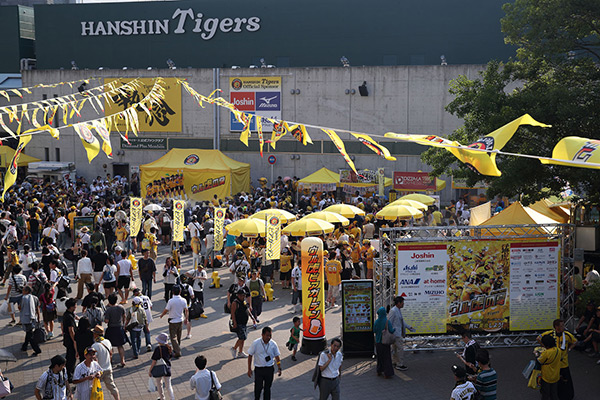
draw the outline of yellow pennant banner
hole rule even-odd
[[[435,147],[442,147],[449,151],[462,162],[482,174],[490,176],[501,176],[501,172],[496,165],[496,151],[501,150],[512,137],[520,125],[527,125],[545,127],[551,127],[551,125],[541,123],[532,118],[528,113],[503,126],[488,135],[482,137],[468,146],[464,146],[457,142],[433,135],[411,135],[391,133],[386,133],[384,137],[388,137],[411,141],[424,145]],[[483,150],[486,152],[469,150],[469,148]]]
[[[226,208],[215,208],[214,215],[214,251],[221,251],[223,248],[223,233]]]
[[[365,134],[361,134],[350,132],[356,138],[363,144],[377,154],[390,161],[396,161],[396,158],[392,156],[387,148],[381,145],[370,137],[370,136]]]
[[[178,242],[184,242],[184,215],[185,201],[181,200],[173,200],[173,241]]]
[[[13,157],[11,162],[5,173],[4,186],[1,201],[4,201],[4,197],[9,188],[15,183],[17,176],[18,161],[22,152],[25,147],[31,139],[31,135],[27,135],[25,136],[21,136]]]
[[[352,169],[357,175],[361,175],[357,171],[353,162],[348,154],[345,149],[345,146],[343,142],[336,133],[335,131],[328,129],[322,129],[322,131],[326,133],[330,138],[338,150],[343,156],[345,160]]]
[[[325,290],[323,256],[323,243],[321,239],[314,237],[308,237],[301,241],[301,264],[302,294],[303,338],[309,340],[317,340],[325,337]]]
[[[267,214],[266,217],[266,221],[267,225],[266,230],[266,236],[267,240],[266,249],[266,258],[269,260],[279,260],[281,252],[281,221],[279,215]]]
[[[130,197],[130,236],[135,238],[137,235],[141,226],[142,220],[142,211],[143,203],[141,198],[137,197]]]
[[[85,149],[87,154],[88,161],[91,162],[98,154],[100,150],[100,145],[98,139],[93,135],[89,126],[85,123],[73,124],[73,128],[80,138]]]
[[[571,136],[560,140],[554,148],[552,154],[552,159],[540,158],[540,162],[544,164],[551,164],[596,169],[600,169],[600,152],[596,150],[600,147],[600,140]]]

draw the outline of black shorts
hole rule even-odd
[[[103,282],[103,286],[105,289],[108,288],[115,288],[117,286],[117,282],[115,281],[111,281],[113,282]]]
[[[290,280],[291,276],[291,269],[290,271],[284,272],[280,272],[280,280],[284,281],[286,280]]]
[[[118,279],[118,283],[117,287],[118,289],[122,289],[124,288],[128,289],[130,285],[130,277],[128,276],[119,276]]]

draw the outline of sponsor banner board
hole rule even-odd
[[[425,191],[429,190],[434,191],[436,190],[436,185],[435,178],[430,176],[427,172],[408,172],[394,171],[393,176],[393,187],[395,190],[406,191]]]
[[[263,118],[262,122],[263,132],[271,132],[274,126],[266,118],[277,120],[281,120],[282,100],[282,82],[281,77],[232,77],[229,79],[230,97],[229,101],[239,110],[252,115]],[[242,132],[244,127],[243,124],[237,121],[231,112],[230,131],[235,132]],[[254,117],[250,125],[250,131],[256,131],[256,122]]]

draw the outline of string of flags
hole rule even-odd
[[[387,148],[373,138],[384,138],[406,141],[433,147],[444,148],[472,169],[485,176],[502,176],[496,164],[497,154],[537,159],[544,164],[600,169],[600,140],[571,136],[561,139],[554,148],[550,157],[505,152],[501,150],[514,135],[519,127],[525,125],[547,128],[552,126],[536,121],[527,113],[468,145],[434,135],[417,135],[389,132],[384,135],[369,134],[321,126],[262,117],[240,111],[231,103],[219,96],[221,90],[217,89],[207,96],[200,94],[184,79],[177,82],[195,99],[200,107],[205,108],[204,103],[227,108],[243,126],[239,139],[247,146],[252,133],[250,127],[254,118],[262,158],[265,144],[275,150],[277,141],[288,134],[304,145],[313,144],[307,128],[321,130],[326,134],[352,169],[358,174],[355,166],[337,132],[348,133],[376,154],[389,161],[396,160]],[[113,102],[113,93],[130,98],[141,84],[138,77],[124,84],[118,80],[77,93],[51,99],[0,107],[0,126],[14,138],[19,138],[19,144],[5,178],[4,193],[16,180],[16,166],[19,156],[34,134],[48,132],[58,140],[61,129],[72,127],[80,138],[90,163],[102,150],[109,158],[113,155],[109,132],[115,129],[126,142],[130,131],[137,137],[139,130],[138,112],[144,112],[152,119],[152,110],[161,108],[166,90],[164,80],[157,76],[150,92],[140,101],[131,104],[125,110],[95,119],[67,124],[76,114],[80,119],[83,107],[89,103],[98,114],[105,109],[102,101]],[[29,88],[2,90],[0,94],[10,101],[9,92],[23,99],[23,93],[32,94],[31,89],[67,85],[72,88],[79,82],[89,83],[93,78],[75,81],[36,85]],[[59,108],[62,112],[64,125],[58,128],[51,127]],[[266,119],[273,127],[270,139],[265,138],[262,126]],[[7,115],[9,123],[18,122],[16,131],[11,130],[5,123],[3,115]],[[21,131],[25,120],[34,128]],[[125,130],[119,131],[117,124],[124,120]],[[41,124],[37,116],[43,112]],[[101,145],[95,133],[103,140]],[[0,138],[0,143],[8,138]]]

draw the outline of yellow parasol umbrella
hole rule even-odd
[[[280,218],[282,225],[296,220],[296,216],[289,212],[284,210],[272,208],[273,209],[268,209],[262,210],[250,216],[250,218],[255,219],[260,219],[264,222],[267,214],[272,215],[276,215]]]
[[[353,218],[357,215],[365,216],[365,212],[359,208],[351,205],[345,204],[337,204],[327,207],[322,211],[327,211],[336,213],[341,215],[347,218]]]
[[[320,219],[308,218],[304,218],[300,220],[293,222],[283,229],[282,232],[293,236],[314,236],[332,232],[336,226],[326,221]]]
[[[349,220],[340,214],[328,211],[321,211],[319,212],[314,212],[302,218],[301,220],[307,218],[314,218],[326,221],[332,223],[340,223],[344,226],[349,226]]]
[[[414,200],[422,203],[429,206],[434,204],[435,203],[435,199],[429,196],[421,194],[413,193],[414,194],[409,194],[401,197],[400,199]]]
[[[412,207],[422,211],[428,210],[428,206],[418,201],[414,200],[403,199],[399,199],[389,204],[388,205],[388,206],[397,205],[403,205]]]
[[[391,220],[402,219],[407,219],[412,217],[417,218],[423,218],[423,213],[414,207],[402,205],[388,205],[379,211],[375,216],[379,219]]]
[[[241,219],[230,224],[225,227],[229,234],[236,236],[243,235],[247,237],[256,237],[260,235],[265,236],[266,228],[265,222],[258,219],[249,218],[245,219]]]

